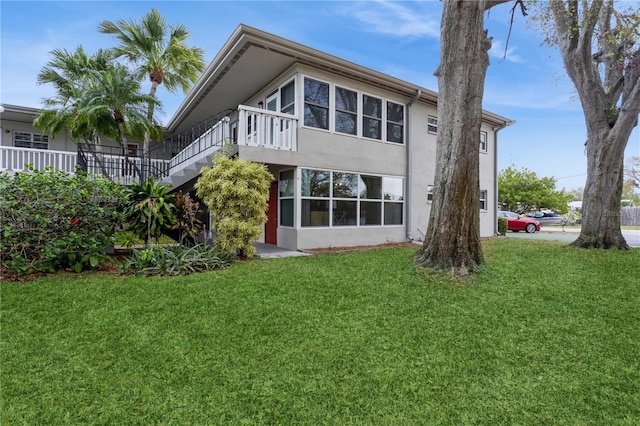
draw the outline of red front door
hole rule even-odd
[[[278,207],[278,183],[274,181],[271,185],[270,190],[268,204],[267,217],[267,221],[265,225],[265,243],[268,244],[277,245],[277,236],[278,214],[277,205]]]

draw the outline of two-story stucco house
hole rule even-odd
[[[276,180],[270,194],[268,216],[262,241],[291,249],[367,245],[422,239],[426,230],[430,206],[430,192],[435,170],[437,122],[437,93],[294,42],[241,24],[230,37],[194,86],[166,126],[166,139],[149,154],[151,172],[176,189],[191,190],[203,165],[210,165],[213,156],[227,140],[237,156],[266,164]],[[50,140],[33,129],[29,122],[37,111],[6,105],[2,117],[2,148],[0,152],[0,170],[11,168],[7,157],[17,152],[43,156],[49,150],[56,150],[58,158],[40,161],[76,163],[76,145],[63,135]],[[497,181],[496,159],[498,131],[512,123],[509,119],[484,110],[482,128],[478,138],[480,157],[481,236],[496,235]],[[120,160],[116,176],[131,176],[130,164]],[[139,146],[134,143],[125,148],[130,158],[137,158]]]

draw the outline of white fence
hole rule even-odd
[[[43,170],[47,167],[51,167],[69,173],[74,173],[77,162],[77,155],[73,152],[69,152],[46,150],[39,150],[6,146],[0,146],[0,172],[6,172],[13,173],[27,170],[25,165],[32,164],[36,170]]]
[[[69,173],[75,173],[77,161],[77,154],[72,152],[45,150],[0,146],[0,172],[16,173],[27,170],[27,164],[32,164],[36,170],[43,170],[48,167]],[[127,184],[137,180],[142,166],[140,157],[127,157],[120,155],[96,153],[100,161],[89,161],[87,172],[102,176],[104,169],[109,177],[116,182]],[[169,160],[151,159],[151,167],[156,170],[167,170],[169,166]]]
[[[640,207],[623,207],[621,210],[621,225],[625,225],[640,226]]]

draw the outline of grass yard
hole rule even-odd
[[[26,283],[1,284],[1,424],[182,424],[187,425],[228,424],[497,425],[640,425],[640,251],[589,251],[569,248],[559,243],[499,238],[484,242],[487,266],[472,286],[416,272],[412,266],[414,247],[258,261],[235,265],[227,270],[178,278],[124,278],[92,273],[55,275]]]

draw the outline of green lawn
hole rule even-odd
[[[61,274],[26,283],[1,284],[1,424],[141,424],[226,424],[499,425],[640,425],[640,251],[586,251],[551,242],[499,238],[484,242],[487,266],[473,284],[462,284],[418,273],[411,267],[414,248],[407,248],[257,261],[235,265],[227,270],[178,278],[123,278],[100,274]]]

